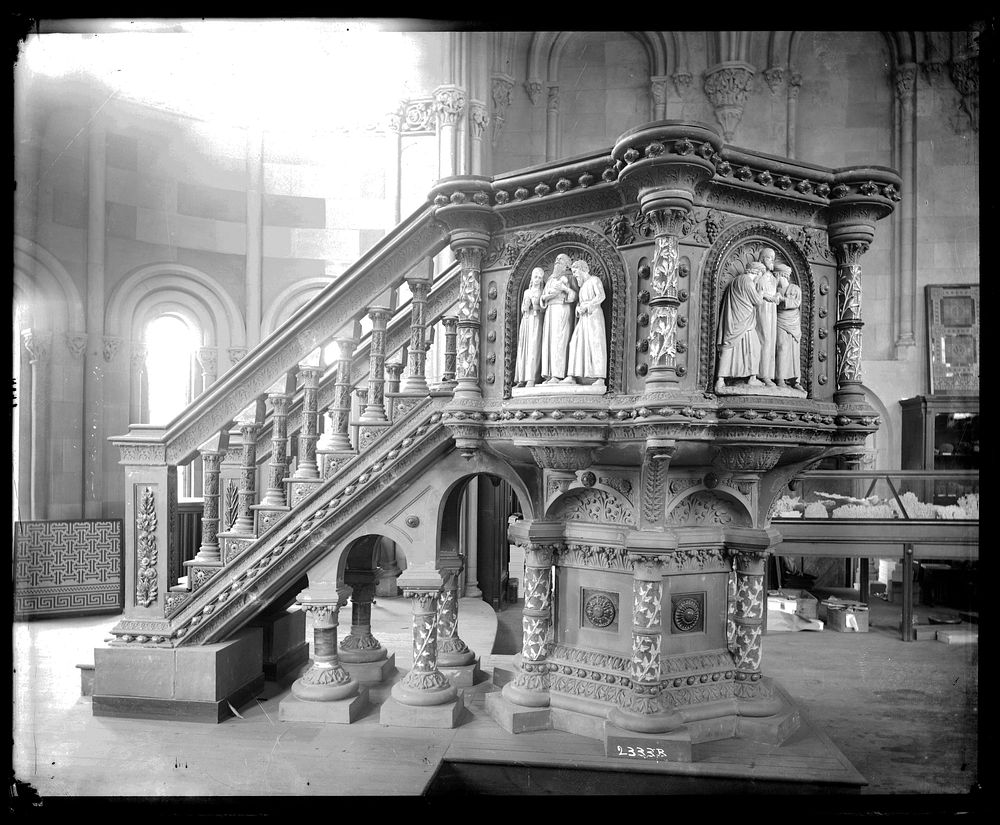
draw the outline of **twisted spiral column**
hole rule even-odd
[[[321,370],[318,366],[306,365],[299,365],[299,373],[303,382],[302,427],[298,436],[298,463],[292,478],[299,479],[316,479],[320,477],[316,456],[316,445],[318,438],[318,387]]]
[[[220,504],[220,467],[225,451],[219,450],[202,450],[203,466],[203,494],[202,541],[194,560],[201,563],[217,563],[221,561],[220,545],[218,541]]]
[[[426,306],[432,282],[423,278],[406,280],[412,294],[410,326],[411,330],[410,344],[408,350],[408,368],[399,390],[401,392],[426,394],[428,390],[426,379]]]
[[[438,665],[444,667],[463,667],[475,661],[475,655],[458,634],[458,587],[461,568],[441,571],[445,582],[439,602],[437,626],[437,641]]]
[[[758,695],[757,684],[761,678],[761,641],[765,605],[764,580],[766,552],[740,550],[734,554],[734,564],[736,575],[736,595],[733,618],[735,629],[733,656],[735,668],[735,684],[734,695],[738,698],[754,698]]]
[[[284,480],[287,470],[287,422],[289,395],[282,393],[269,393],[268,398],[272,407],[272,426],[271,459],[269,465],[268,487],[260,504],[272,506],[287,506],[287,501]]]
[[[231,528],[230,532],[242,535],[254,535],[254,522],[251,507],[255,502],[256,490],[256,439],[262,425],[254,422],[240,424],[240,428],[243,447],[243,456],[238,494],[238,502],[237,517]]]

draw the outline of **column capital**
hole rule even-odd
[[[460,119],[466,107],[466,95],[465,90],[457,86],[449,84],[437,87],[433,92],[434,104],[434,110],[439,128],[446,126],[455,126]]]
[[[30,356],[31,364],[47,362],[51,353],[52,333],[48,331],[44,331],[33,329],[25,329],[21,334],[24,345]]]

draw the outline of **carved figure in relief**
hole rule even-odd
[[[717,378],[715,387],[717,392],[726,390],[726,378],[745,380],[749,386],[757,387],[765,386],[756,376],[760,372],[761,344],[757,329],[757,308],[767,300],[758,284],[758,280],[767,269],[762,262],[751,262],[744,272],[740,273],[726,289],[720,308],[717,336],[718,354]],[[776,294],[770,301],[775,304],[778,299]]]
[[[607,360],[605,322],[602,307],[606,294],[600,279],[590,273],[587,261],[578,260],[571,265],[578,289],[578,300],[576,308],[576,324],[570,341],[568,372],[565,383],[587,383],[603,387],[607,374]]]
[[[774,273],[775,265],[775,250],[766,246],[760,253],[760,262],[765,266],[757,280],[757,285],[765,299],[757,308],[757,327],[761,348],[760,365],[757,375],[764,385],[770,387],[774,387],[777,326],[776,328],[777,294],[777,278]]]
[[[541,367],[542,321],[543,317],[542,295],[545,272],[540,266],[532,270],[529,287],[524,292],[521,305],[522,316],[519,328],[514,378],[514,384],[519,387],[536,385],[540,377]]]
[[[545,379],[544,383],[556,383],[566,377],[568,348],[572,326],[572,305],[576,300],[576,293],[573,289],[570,276],[571,268],[571,260],[567,254],[561,252],[555,259],[552,273],[547,280],[541,296],[541,306],[546,310],[543,325],[541,353],[541,375]]]
[[[776,344],[775,377],[779,386],[786,385],[800,390],[801,316],[802,293],[799,286],[791,282],[791,269],[787,266],[779,264],[774,267],[778,277],[778,292],[781,299],[776,311],[776,325],[777,333]]]

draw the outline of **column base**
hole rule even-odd
[[[361,664],[379,662],[387,658],[388,654],[387,650],[383,647],[373,648],[345,648],[342,641],[338,653],[338,657],[342,665],[353,664]]]
[[[473,661],[468,664],[460,666],[448,666],[441,664],[439,659],[439,670],[446,675],[453,686],[457,687],[470,687],[483,680],[484,675],[480,668],[480,662],[478,658],[473,656]]]
[[[428,706],[404,704],[392,696],[387,697],[380,707],[379,725],[389,726],[433,728],[456,728],[465,705],[463,698],[456,693],[453,699],[442,704]]]
[[[533,731],[552,729],[551,712],[550,708],[527,707],[517,704],[505,697],[501,691],[495,691],[485,695],[485,707],[489,716],[503,729],[509,733],[515,734]]]
[[[444,704],[454,699],[458,694],[457,688],[451,684],[445,675],[438,671],[432,674],[426,674],[427,687],[412,687],[406,683],[407,675],[391,688],[391,696],[401,704],[419,707],[425,707]]]
[[[396,670],[395,661],[395,654],[392,654],[380,661],[365,663],[356,663],[346,662],[341,657],[341,664],[348,673],[362,685],[381,683],[389,680]]]
[[[442,641],[439,639],[437,660],[438,668],[443,670],[444,668],[455,669],[471,665],[479,662],[475,653],[467,648],[465,652],[461,653],[454,653],[442,652]]]
[[[304,701],[311,702],[328,702],[342,700],[357,694],[359,689],[359,682],[352,677],[346,682],[322,684],[318,684],[313,681],[314,677],[309,677],[310,681],[305,681],[308,671],[294,681],[291,687],[292,695]]]
[[[368,708],[368,689],[362,686],[354,696],[332,701],[307,701],[290,694],[279,702],[279,721],[297,721],[338,724],[350,724],[360,718]]]
[[[515,704],[528,708],[540,708],[547,707],[550,703],[550,697],[548,691],[539,691],[527,689],[518,685],[515,680],[503,686],[502,693],[508,700]]]

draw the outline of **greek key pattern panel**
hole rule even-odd
[[[124,607],[123,572],[123,520],[17,521],[14,534],[15,578],[14,608],[16,618],[120,612]]]

